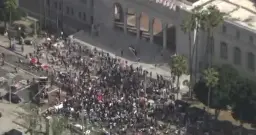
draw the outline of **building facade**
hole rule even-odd
[[[91,26],[93,20],[92,13],[93,15],[92,8],[93,8],[92,3],[93,5],[92,0],[21,0],[19,3],[19,7],[25,11],[28,15],[34,17],[38,19],[41,25],[41,27],[46,27],[57,30],[62,30],[67,33],[73,33],[79,30],[89,30]]]
[[[71,0],[45,0],[43,8],[39,8],[45,11],[43,15],[46,18],[57,27],[62,27],[57,23],[62,21],[65,28],[72,28],[74,32],[79,29],[84,29],[92,24],[101,24],[102,27],[113,28],[117,28],[122,30],[124,34],[132,33],[134,36],[134,40],[147,40],[149,44],[155,44],[155,41],[160,39],[159,44],[165,49],[171,46],[175,53],[187,56],[189,56],[189,39],[188,34],[184,33],[181,28],[182,23],[190,14],[192,9],[193,9],[197,6],[207,7],[206,6],[214,5],[218,7],[220,11],[228,14],[223,24],[214,30],[214,34],[213,59],[215,64],[229,64],[233,66],[244,75],[249,78],[255,78],[256,43],[255,34],[256,22],[255,24],[256,10],[253,2],[246,0],[241,1],[237,0],[157,0]],[[204,61],[206,45],[206,34],[201,31],[193,33],[192,37],[197,35],[198,39],[197,55],[193,56],[198,60],[193,64],[194,69],[199,69]],[[31,4],[25,4],[26,2],[33,3],[37,3],[42,6],[37,0],[23,0],[19,2],[21,7],[34,13],[40,13],[38,6],[30,7]],[[143,19],[146,14],[147,19]],[[159,27],[161,29],[156,32],[158,28]]]

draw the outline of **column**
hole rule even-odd
[[[48,15],[47,17],[48,14],[46,12],[47,7],[46,6],[46,0],[44,0],[43,2],[44,12],[43,10],[44,20],[44,28],[46,28],[47,24],[46,25],[47,21]]]
[[[123,22],[124,20],[123,24],[124,23],[123,27],[125,35],[127,32],[127,16],[128,8],[124,8],[123,15]]]
[[[153,28],[154,24],[154,18],[150,18],[149,21],[149,29],[150,39],[150,43],[152,43],[153,45],[154,41],[154,26]]]
[[[167,45],[167,31],[168,25],[166,23],[162,23],[162,27],[163,31],[162,29],[163,33],[163,48],[165,49]]]
[[[141,14],[140,13],[136,13],[136,27],[137,35],[137,39],[140,39],[140,20]]]
[[[87,10],[85,11],[87,11],[86,16],[86,20],[89,25],[91,25],[91,22],[92,10],[93,7],[91,7],[91,3],[92,1],[91,0],[87,0],[86,6]]]
[[[115,5],[113,5],[112,10],[112,19],[111,17],[112,21],[112,28],[115,28]]]

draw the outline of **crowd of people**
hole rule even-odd
[[[42,57],[42,52],[47,52],[44,57],[53,68],[49,70],[48,76],[51,81],[57,83],[61,90],[66,92],[68,96],[64,101],[57,101],[55,106],[62,106],[47,111],[47,115],[56,114],[61,114],[76,121],[85,123],[85,121],[92,123],[96,123],[102,128],[107,129],[110,134],[116,134],[121,135],[138,133],[147,135],[154,134],[188,134],[187,130],[188,126],[198,122],[203,114],[198,114],[192,111],[190,113],[186,110],[190,105],[180,100],[176,100],[169,80],[165,80],[161,75],[157,75],[157,78],[153,79],[152,76],[153,73],[145,70],[141,67],[135,67],[127,62],[118,58],[111,57],[109,54],[95,48],[89,48],[73,41],[71,37],[66,39],[55,42],[55,40],[46,41],[43,45],[43,49],[38,49],[36,53],[38,60]],[[82,131],[86,130],[83,126]],[[198,126],[193,127],[198,129]]]

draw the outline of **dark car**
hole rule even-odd
[[[25,39],[24,44],[28,45],[32,45],[33,43],[33,41],[31,40],[26,40]]]
[[[9,131],[4,133],[4,135],[22,135],[22,132],[18,130],[14,129],[13,129]]]
[[[21,102],[22,101],[20,97],[17,95],[13,93],[11,93],[11,102],[15,104],[17,104]],[[10,93],[9,92],[5,94],[4,97],[7,101],[9,101],[9,97]]]

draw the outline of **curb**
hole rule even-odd
[[[27,58],[25,56],[15,51],[10,50],[10,49],[2,45],[0,45],[0,47],[12,52],[20,56],[20,57]]]

